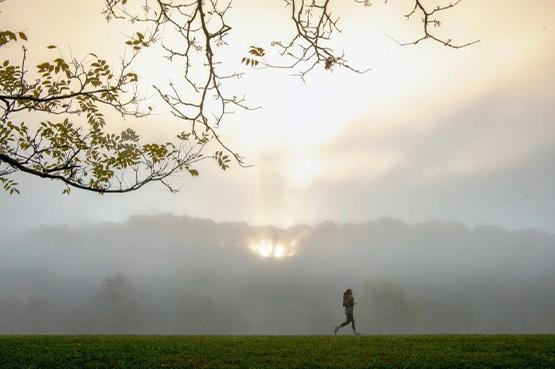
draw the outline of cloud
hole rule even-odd
[[[552,123],[555,112],[555,98],[551,91],[555,76],[551,67],[554,58],[538,61],[539,68],[532,73],[526,71],[494,89],[489,89],[468,103],[438,117],[416,116],[412,119],[395,120],[376,124],[371,115],[349,126],[334,139],[320,149],[327,165],[327,174],[312,185],[318,195],[306,193],[306,197],[313,197],[314,207],[318,197],[327,199],[326,209],[322,209],[322,218],[345,219],[372,219],[385,215],[398,216],[408,220],[443,219],[461,220],[471,224],[491,222],[513,228],[534,226],[553,231],[553,215],[549,208],[553,203],[550,189],[553,183],[550,167],[555,159],[555,127]]]

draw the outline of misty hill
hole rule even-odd
[[[340,295],[346,287],[353,288],[355,296],[355,319],[362,333],[476,333],[555,332],[555,235],[529,230],[511,232],[496,227],[486,226],[470,229],[459,223],[433,222],[412,225],[392,219],[356,224],[323,223],[315,226],[300,225],[286,229],[254,226],[244,223],[217,223],[213,221],[168,215],[131,217],[127,222],[80,227],[43,227],[0,240],[0,333],[140,333],[179,334],[328,334],[343,317]]]

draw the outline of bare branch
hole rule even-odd
[[[401,42],[390,36],[386,36],[402,46],[416,45],[423,41],[430,39],[450,48],[457,49],[463,48],[481,42],[478,40],[461,44],[454,44],[451,39],[443,39],[435,35],[431,30],[432,27],[437,28],[441,26],[441,22],[437,18],[433,18],[434,15],[441,12],[452,8],[459,4],[462,0],[457,0],[444,6],[437,6],[431,10],[427,10],[422,4],[421,0],[415,0],[414,6],[410,12],[405,15],[405,18],[410,19],[414,14],[418,12],[422,15],[423,35],[419,38],[410,42]]]

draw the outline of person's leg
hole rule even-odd
[[[350,313],[347,320],[351,323],[354,334],[356,335],[358,334],[356,330],[355,322],[354,317],[352,313]]]
[[[347,324],[351,323],[353,327],[354,330],[354,318],[352,313],[348,313],[350,314],[347,314],[347,318],[346,322]]]
[[[345,322],[340,323],[340,325],[336,326],[334,329],[334,333],[337,333],[338,330],[343,327],[349,324],[350,323],[349,316],[348,314],[347,317],[347,318]]]

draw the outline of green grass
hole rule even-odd
[[[500,368],[555,368],[555,335],[542,336],[366,336],[362,337],[334,336],[107,336],[0,336],[0,368],[38,368],[43,369],[66,368],[298,368]]]

